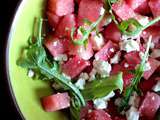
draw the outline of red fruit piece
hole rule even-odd
[[[62,72],[71,77],[72,78],[73,78],[80,74],[86,67],[90,65],[89,61],[86,61],[77,56],[76,56],[72,58],[68,61],[68,62],[62,65]]]
[[[100,15],[100,11],[103,6],[103,4],[101,0],[81,0],[80,3],[78,13],[78,25],[83,25],[83,23],[84,19],[88,19],[89,21],[94,22],[98,19]]]
[[[42,101],[42,105],[45,111],[50,112],[51,112],[67,108],[70,106],[70,98],[68,94],[69,93],[59,93],[45,97],[43,97],[41,103]]]
[[[160,61],[157,60],[152,58],[148,58],[150,59],[148,60],[151,68],[150,70],[144,72],[144,76],[143,74],[144,79],[148,80],[150,77],[160,65]]]
[[[47,49],[48,49],[52,56],[56,57],[57,56],[60,54],[62,54],[67,50],[65,44],[67,44],[67,39],[60,39],[54,36],[55,35],[51,35],[47,37],[45,41],[45,45]]]
[[[119,42],[121,39],[121,34],[119,30],[115,24],[115,22],[114,24],[113,22],[109,24],[105,29],[103,34],[105,39],[108,40],[112,40],[114,42]]]
[[[91,101],[87,102],[86,106],[82,108],[81,109],[80,116],[80,120],[85,119],[85,118],[87,115],[89,111],[93,109],[93,103],[94,102]]]
[[[141,80],[140,85],[139,83],[139,88],[144,92],[150,91],[157,82],[156,78],[154,77],[152,77],[147,80]]]
[[[148,3],[149,0],[126,0],[127,4],[136,12],[140,13],[141,14],[146,14],[150,13],[150,9]]]
[[[142,116],[143,116],[150,120],[154,120],[153,119],[157,111],[160,106],[160,96],[155,93],[151,92],[147,92],[147,93],[139,109],[139,111],[141,115]]]
[[[114,43],[110,41],[109,41],[101,48],[103,49],[101,49],[95,54],[95,58],[98,59],[103,60],[107,60],[112,57],[113,57],[113,56],[117,50],[118,48],[117,44]]]
[[[93,110],[92,112],[88,113],[86,120],[113,120],[109,117],[111,116],[106,112],[102,110]]]
[[[59,22],[60,19],[61,18],[52,12],[47,11],[49,12],[47,12],[48,21],[49,25],[55,29],[57,26]]]
[[[149,3],[148,3],[154,17],[156,17],[160,16],[160,0],[150,0]]]
[[[57,25],[56,33],[55,34],[59,37],[66,37],[70,38],[71,30],[74,26],[75,28],[76,23],[75,19],[75,15],[73,14],[69,14],[65,16],[60,20],[58,27]]]
[[[48,9],[52,12],[56,14],[58,16],[62,16],[72,13],[74,10],[74,0],[49,0],[48,3]]]
[[[117,2],[113,4],[112,5],[112,9],[118,17],[122,19],[122,20],[126,20],[130,18],[134,18],[136,15],[136,14],[132,8],[128,6],[128,4],[124,1],[120,1],[118,2]]]

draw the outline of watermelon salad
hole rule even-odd
[[[43,109],[47,112],[52,112],[64,109],[68,110],[70,114],[68,119],[77,120],[160,120],[160,0],[48,0],[44,17],[36,19],[33,35],[29,37],[28,44],[25,51],[17,61],[17,65],[28,69],[28,77],[49,81],[54,92],[52,95],[46,96],[40,98]]]

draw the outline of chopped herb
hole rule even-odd
[[[148,41],[147,46],[144,57],[143,58],[140,64],[136,70],[135,71],[135,77],[134,77],[130,86],[126,88],[126,90],[120,106],[119,109],[119,111],[122,111],[128,107],[128,103],[131,95],[132,95],[133,91],[135,91],[139,93],[140,90],[138,90],[138,85],[142,77],[143,77],[144,69],[147,59],[148,61],[149,50],[151,43],[152,36],[150,36]]]

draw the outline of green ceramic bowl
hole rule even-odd
[[[17,108],[25,120],[65,120],[68,118],[61,112],[51,112],[49,113],[44,111],[41,105],[40,101],[40,97],[49,95],[53,92],[52,91],[48,83],[44,82],[40,80],[34,80],[28,77],[27,74],[27,70],[23,69],[20,67],[16,65],[16,61],[20,55],[21,49],[23,47],[27,45],[27,40],[30,35],[31,35],[33,26],[34,18],[37,17],[41,16],[42,13],[44,13],[45,5],[46,0],[22,0],[22,1],[19,6],[15,15],[11,28],[8,40],[7,48],[7,52],[6,56],[7,60],[7,70],[9,82],[11,89],[10,88],[13,97],[15,98],[15,103],[17,106]]]

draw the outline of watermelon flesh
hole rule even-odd
[[[71,13],[74,12],[74,0],[49,0],[48,3],[48,10],[54,13],[58,16],[63,16]]]

